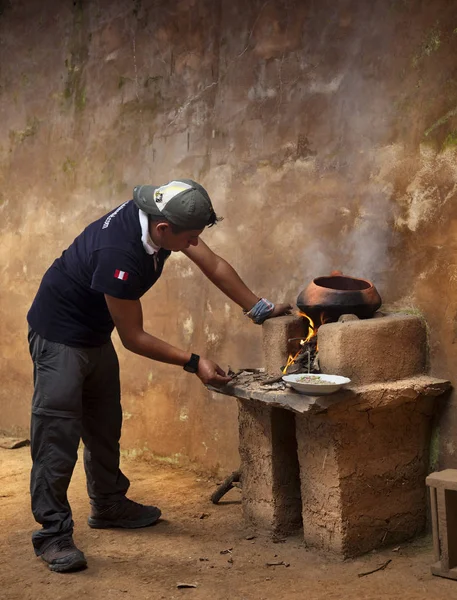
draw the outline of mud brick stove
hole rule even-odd
[[[302,316],[285,316],[266,321],[263,326],[264,371],[244,372],[219,392],[238,398],[243,511],[246,520],[259,529],[283,536],[302,529],[306,545],[345,557],[353,557],[383,546],[404,541],[423,531],[426,519],[426,493],[425,480],[428,470],[431,423],[437,397],[450,388],[450,382],[427,375],[427,327],[419,316],[399,313],[389,315],[373,311],[380,305],[380,300],[372,304],[371,316],[366,313],[360,314],[359,306],[348,303],[330,316],[332,321],[320,326],[317,333],[318,359],[321,373],[351,377],[351,384],[330,396],[305,396],[278,384],[270,385],[264,382],[281,373],[280,369],[296,351],[296,338],[305,339],[309,333],[309,319]],[[302,293],[297,303],[316,319],[323,307],[321,302],[307,305]],[[342,277],[340,283],[328,282],[328,287],[344,284]]]

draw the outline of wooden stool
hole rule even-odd
[[[447,469],[442,471],[430,474],[426,479],[426,483],[430,490],[432,525],[435,563],[431,567],[432,574],[457,580],[457,469]]]

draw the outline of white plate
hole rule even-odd
[[[300,393],[315,396],[326,395],[331,394],[337,391],[344,385],[350,383],[351,379],[341,376],[322,374],[306,374],[300,373],[298,374],[286,375],[281,378],[294,389]],[[326,383],[301,382],[300,379],[304,377]]]

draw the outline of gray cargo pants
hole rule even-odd
[[[97,348],[76,348],[42,339],[34,330],[29,330],[28,338],[30,351],[34,366],[34,389],[31,422],[31,449],[33,464],[31,475],[31,489],[32,511],[36,521],[42,525],[42,529],[33,533],[32,539],[36,555],[40,555],[57,538],[71,536],[73,531],[72,513],[67,497],[67,491],[76,461],[80,438],[84,443],[84,464],[86,473],[88,493],[92,503],[99,505],[110,504],[124,497],[129,487],[129,481],[119,469],[119,443],[122,420],[120,397],[119,366],[116,353],[111,342]]]

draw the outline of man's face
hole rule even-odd
[[[154,226],[151,236],[155,243],[164,249],[176,252],[181,251],[198,244],[199,237],[203,230],[204,229],[192,230],[187,230],[180,233],[173,233],[173,232],[169,223],[159,223]]]

